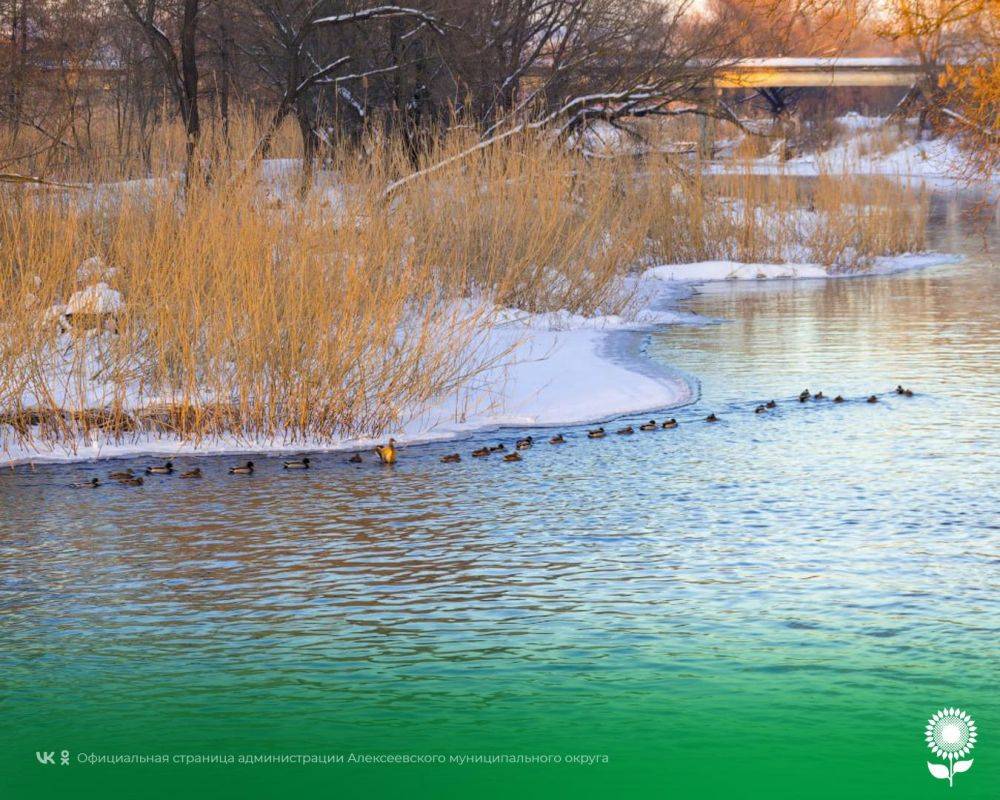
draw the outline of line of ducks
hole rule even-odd
[[[506,462],[518,462],[523,460],[520,452],[532,448],[536,442],[531,435],[516,440],[513,451],[508,451],[503,443],[491,446],[484,446],[471,452],[473,458],[485,458],[495,453],[502,453],[502,460]],[[142,486],[145,478],[130,469],[112,472],[108,476],[108,480],[129,486]],[[382,464],[391,465],[396,463],[398,452],[394,438],[389,438],[388,444],[375,446],[374,450]],[[675,429],[680,424],[674,417],[661,422],[652,419],[637,426],[638,430],[646,432],[664,429]],[[169,460],[161,464],[147,466],[144,471],[145,476],[173,475],[175,471],[173,462]],[[298,459],[283,461],[283,468],[289,470],[310,469],[311,463],[309,456]],[[248,461],[243,464],[233,466],[228,469],[229,475],[252,475],[255,470],[254,461]],[[827,399],[822,391],[812,393],[806,388],[797,397],[800,403]],[[199,479],[204,476],[199,466],[179,474],[181,479]],[[602,427],[587,430],[587,439],[602,439],[609,433]],[[102,481],[97,477],[73,485],[78,488],[95,488],[102,485]],[[755,407],[754,413],[761,414],[778,407],[774,399]],[[439,460],[444,463],[458,463],[462,461],[461,454],[456,452],[442,456]],[[550,445],[566,444],[567,440],[561,432],[547,439]],[[915,392],[898,384],[894,393],[900,396],[913,397]],[[631,425],[616,430],[617,435],[633,435],[636,429]],[[704,422],[713,423],[721,420],[714,412],[704,418]],[[347,463],[362,463],[361,453],[354,453]],[[865,401],[870,404],[878,402],[878,395],[872,394]],[[831,401],[838,404],[845,402],[844,396],[837,395]]]

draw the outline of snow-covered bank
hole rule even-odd
[[[730,280],[832,279],[880,275],[888,275],[910,270],[959,262],[961,257],[940,253],[921,253],[877,258],[869,271],[857,272],[829,273],[822,265],[805,263],[769,264],[757,264],[728,261],[711,261],[683,264],[664,265],[652,268],[645,273],[648,277],[670,282],[700,283],[704,282]]]
[[[836,279],[853,275],[829,275],[816,264],[739,264],[730,261],[654,266],[638,278],[642,308],[628,318],[610,315],[587,318],[565,312],[535,315],[512,310],[504,312],[490,333],[489,348],[512,354],[507,364],[484,373],[462,394],[412,416],[407,424],[391,434],[405,445],[452,439],[506,426],[567,426],[683,405],[693,400],[695,388],[679,374],[647,359],[634,347],[617,347],[627,331],[649,330],[662,325],[705,322],[698,317],[676,310],[677,302],[690,294],[693,285],[707,281],[781,279]],[[251,440],[227,437],[187,444],[172,437],[144,434],[117,442],[93,440],[70,452],[63,449],[36,450],[11,444],[0,457],[0,464],[83,460],[151,454],[165,455],[358,450],[372,448],[374,439],[315,440]],[[923,254],[879,259],[871,273],[881,275],[958,261],[957,257],[940,254]]]

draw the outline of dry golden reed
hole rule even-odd
[[[182,175],[183,143],[176,125],[164,125],[139,162],[96,159],[91,165],[61,159],[44,177],[76,183],[78,189],[0,183],[0,453],[17,444],[70,447],[161,432],[189,441],[226,435],[243,441],[301,443],[380,435],[430,404],[455,395],[487,370],[510,359],[489,337],[498,307],[543,312],[564,309],[586,315],[627,312],[632,298],[622,277],[649,263],[701,260],[784,261],[795,251],[838,269],[863,269],[874,255],[920,248],[924,233],[910,223],[922,217],[882,187],[834,176],[821,177],[807,198],[797,181],[761,179],[750,172],[710,179],[654,156],[641,160],[584,158],[539,135],[525,135],[457,161],[386,199],[384,186],[415,168],[399,141],[377,133],[326,152],[314,185],[301,192],[293,134],[279,133],[272,155],[286,157],[258,164],[248,160],[261,131],[249,114],[232,125],[229,139],[206,134],[192,175]],[[477,133],[458,129],[426,148],[416,169],[462,153]],[[56,311],[76,296],[69,317]]]

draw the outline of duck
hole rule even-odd
[[[766,413],[767,409],[764,405],[758,405],[755,409],[755,413],[758,414]]]
[[[533,437],[528,435],[527,437],[517,440],[516,445],[516,449],[521,450],[528,449],[532,447],[533,443]]]
[[[876,395],[870,395],[867,399],[866,403],[877,403],[878,399]]]
[[[662,429],[672,429],[678,427],[678,424],[675,418],[670,418],[662,423]]]
[[[549,443],[553,445],[563,444],[567,441],[562,434],[557,434],[549,439]]]
[[[772,399],[768,401],[765,405],[767,409],[773,409],[777,407],[776,401]]]
[[[618,435],[630,435],[634,434],[634,428],[630,425],[626,427],[619,429],[617,432]]]
[[[284,461],[283,465],[284,469],[310,469],[310,460],[307,456],[303,458],[299,460]]]
[[[507,454],[503,456],[503,461],[508,462],[518,462],[523,460],[520,453],[515,451]]]
[[[487,447],[483,447],[473,451],[471,456],[479,458],[488,457],[491,453],[491,449]]]
[[[123,485],[134,486],[141,486],[145,483],[143,477],[139,476],[136,476],[129,479],[124,480],[120,481]]]
[[[254,472],[254,465],[252,461],[247,461],[245,465],[230,467],[229,470],[229,474],[240,474],[238,475],[251,474]]]
[[[657,430],[659,426],[656,421],[651,419],[650,421],[639,426],[640,431],[652,431]]]
[[[905,390],[901,385],[897,385],[896,389],[895,390],[896,394],[902,395],[905,394]]]
[[[390,437],[386,445],[379,445],[375,447],[375,451],[378,455],[382,464],[389,465],[396,463],[397,457],[397,452],[394,438]]]
[[[906,389],[904,392],[904,395],[909,398],[911,398],[914,396],[914,392],[910,389]]]
[[[148,466],[145,471],[146,475],[159,474],[171,474],[174,472],[172,461],[168,461],[161,465]]]
[[[842,395],[837,395],[833,400],[834,403],[841,403],[845,402],[845,401]]]
[[[490,452],[506,452],[505,444],[501,443],[494,446],[489,447]]]
[[[87,481],[73,484],[73,488],[96,488],[101,485],[100,480],[95,477]]]
[[[127,470],[113,472],[108,475],[109,479],[120,481],[129,479],[135,476],[132,468],[125,469]]]
[[[599,439],[605,437],[605,430],[602,426],[596,429],[588,430],[587,434],[589,439]]]
[[[359,453],[355,453],[349,460],[348,458],[348,463],[362,463],[362,458]]]
[[[820,400],[825,399],[824,392],[820,391],[813,395],[813,399],[816,400]]]
[[[705,419],[706,422],[715,422],[719,421],[719,419],[714,412],[708,415]]]
[[[800,403],[806,402],[810,397],[810,393],[808,389],[805,389],[799,394],[798,399]]]
[[[200,467],[196,467],[192,469],[181,474],[180,477],[183,479],[197,479],[202,477],[202,471]]]
[[[442,456],[440,460],[443,463],[457,463],[461,461],[461,457],[459,453],[454,453]]]

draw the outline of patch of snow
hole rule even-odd
[[[123,306],[120,292],[112,288],[103,281],[89,286],[72,294],[66,304],[63,313],[68,314],[110,314],[119,312]]]

